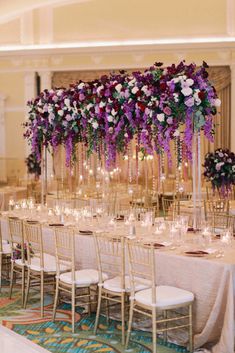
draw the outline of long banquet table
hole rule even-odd
[[[223,248],[224,253],[223,257],[188,257],[184,255],[183,245],[170,248],[164,248],[156,250],[156,265],[157,283],[179,287],[191,291],[195,294],[194,317],[195,347],[197,348],[209,343],[212,344],[211,352],[216,353],[234,353],[234,333],[235,307],[234,303],[235,299],[235,241],[233,241],[232,246]],[[92,235],[80,235],[78,230],[87,228],[95,231],[96,225],[88,223],[83,223],[76,227],[76,257],[77,265],[81,268],[97,268],[94,241]],[[48,224],[43,224],[42,229],[46,252],[55,254],[53,230]],[[8,239],[8,226],[6,216],[1,217],[1,223],[3,238]],[[112,234],[119,234],[124,232],[124,228],[119,226],[114,229]],[[145,238],[149,239],[146,227]],[[218,239],[216,244],[219,249],[220,243]],[[187,237],[193,237],[188,232]],[[195,247],[195,239],[192,243]]]

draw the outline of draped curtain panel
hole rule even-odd
[[[208,69],[210,80],[216,89],[221,100],[221,105],[215,118],[215,133],[214,142],[211,143],[202,135],[201,145],[202,161],[204,160],[204,155],[208,152],[220,147],[225,148],[230,148],[230,138],[231,116],[231,74],[229,66],[215,66]],[[107,75],[111,72],[108,70],[94,70],[90,71],[77,71],[55,72],[53,73],[52,82],[52,87],[57,88],[63,87],[67,88],[70,84],[78,82],[79,80],[88,81],[98,78],[103,75]],[[174,172],[174,160],[173,165],[170,169],[167,162],[165,163],[166,173],[167,176],[175,177]],[[143,71],[138,69],[130,69],[126,71],[130,73],[136,70]]]

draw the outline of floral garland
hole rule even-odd
[[[213,141],[213,118],[220,103],[215,90],[208,80],[207,66],[206,62],[198,69],[195,64],[187,65],[183,61],[177,65],[172,65],[163,69],[162,63],[156,63],[144,72],[134,72],[130,75],[123,71],[118,74],[112,74],[90,82],[80,82],[67,89],[62,88],[43,91],[37,98],[29,102],[29,121],[25,124],[26,130],[24,136],[28,139],[39,160],[41,144],[54,148],[62,143],[66,149],[66,164],[69,165],[75,153],[76,145],[80,142],[84,142],[89,153],[101,151],[105,153],[106,159],[108,165],[115,163],[117,153],[126,153],[130,141],[134,138],[139,149],[149,154],[166,152],[170,158],[170,140],[177,139],[180,134],[183,145],[184,157],[191,160],[192,156],[192,136],[195,131],[204,130],[204,134],[209,140]]]
[[[207,153],[205,157],[205,161],[203,166],[205,170],[203,174],[206,178],[206,179],[212,183],[212,187],[221,190],[222,194],[226,196],[231,190],[231,186],[235,184],[235,154],[227,149],[223,149],[219,148],[215,152],[211,153]]]
[[[30,174],[34,174],[36,176],[34,177],[39,177],[41,174],[41,164],[37,157],[35,153],[30,153],[32,154],[29,154],[25,161],[27,168],[28,173]]]

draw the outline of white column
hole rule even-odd
[[[28,120],[28,113],[29,109],[27,105],[27,102],[36,97],[36,79],[35,72],[25,72],[24,75],[24,98],[25,116],[25,120]],[[25,151],[26,157],[29,155],[30,151],[30,147],[26,141],[26,149]]]
[[[40,77],[40,88],[42,92],[45,89],[51,89],[52,83],[52,72],[50,71],[40,71],[42,72],[38,72],[38,73]],[[52,155],[49,153],[47,153],[47,171],[48,181],[50,181],[53,176],[53,164]]]
[[[6,134],[5,127],[5,99],[6,97],[2,95],[0,95],[0,181],[4,181],[4,183],[7,179],[6,170],[6,139],[5,132]]]
[[[235,132],[235,63],[231,65],[230,64],[231,74],[231,122],[230,137],[231,145],[230,147],[232,152],[235,152],[235,140],[234,136]]]

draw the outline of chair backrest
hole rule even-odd
[[[204,205],[205,219],[207,219],[209,215],[214,214],[229,214],[229,201],[227,200],[204,200]]]
[[[11,255],[12,259],[20,258],[24,264],[25,261],[25,251],[26,251],[24,239],[23,224],[22,220],[21,220],[16,217],[8,217],[9,234],[10,238]]]
[[[174,198],[169,198],[163,197],[162,200],[163,215],[165,219],[174,219],[176,215],[179,215],[180,213],[180,202]]]
[[[222,213],[217,213],[219,214],[214,213],[210,215],[208,215],[207,220],[213,229],[214,234],[219,234],[220,232],[229,228],[230,229],[234,232],[235,218],[234,216]]]
[[[109,235],[103,234],[95,234],[94,236],[95,240],[97,260],[99,273],[99,283],[103,283],[103,274],[107,274],[111,278],[117,276],[121,276],[121,289],[125,290],[125,241],[124,237],[113,237]]]
[[[57,276],[58,276],[64,271],[65,265],[66,267],[66,272],[72,271],[71,272],[71,278],[72,284],[75,280],[75,236],[74,231],[72,228],[66,227],[55,227],[54,231],[55,237],[56,260]]]
[[[41,224],[36,222],[35,223],[31,223],[26,221],[25,223],[24,221],[24,231],[27,248],[27,261],[29,266],[31,265],[31,261],[32,257],[37,258],[39,258],[39,262],[41,270],[45,269],[44,268],[44,261],[43,244],[42,233]]]
[[[152,303],[156,303],[156,293],[155,286],[156,288],[155,264],[155,260],[154,247],[151,243],[147,245],[135,240],[127,239],[126,243],[128,251],[128,261],[129,271],[131,283],[131,292],[133,297],[136,290],[136,287],[140,284],[144,284],[145,286],[148,281],[150,287],[152,288]]]

